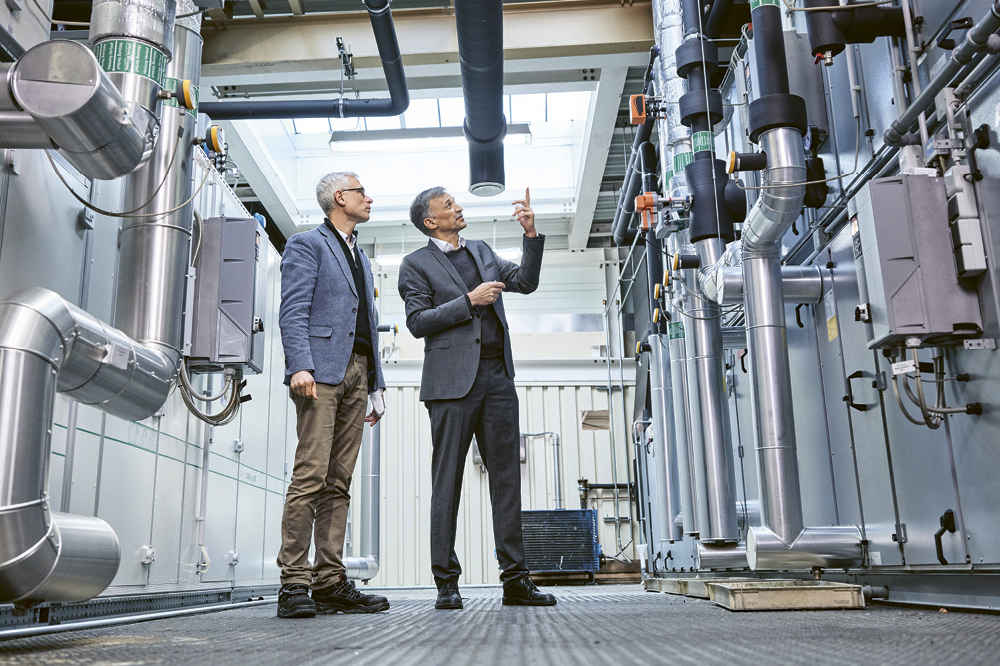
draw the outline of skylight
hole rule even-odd
[[[287,200],[298,210],[298,224],[309,228],[324,218],[315,199],[315,185],[323,175],[332,171],[355,171],[373,200],[371,226],[406,223],[409,205],[415,195],[428,187],[442,185],[464,206],[468,221],[510,220],[511,200],[522,197],[525,187],[531,187],[532,204],[539,216],[569,220],[574,214],[592,91],[565,92],[505,95],[503,104],[509,130],[505,141],[506,192],[493,198],[478,198],[468,193],[468,149],[462,133],[464,106],[463,97],[415,98],[403,116],[386,118],[312,119],[250,121],[276,171],[289,186]]]

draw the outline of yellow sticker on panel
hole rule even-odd
[[[828,341],[832,342],[838,335],[838,329],[835,298],[833,288],[825,293],[823,298],[824,308],[826,315],[826,320],[828,337]]]

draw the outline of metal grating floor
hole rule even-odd
[[[465,588],[466,606],[463,611],[435,611],[433,590],[385,589],[393,607],[389,612],[372,616],[328,615],[306,620],[276,619],[273,605],[28,638],[0,641],[0,664],[36,665],[127,664],[131,666],[196,663],[243,666],[307,666],[330,663],[480,665],[654,663],[691,664],[799,664],[817,666],[852,663],[879,664],[996,664],[1000,648],[1000,616],[879,607],[851,611],[732,613],[708,601],[644,592],[639,586],[548,588],[559,596],[559,605],[553,608],[502,607],[499,587]]]

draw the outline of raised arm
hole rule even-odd
[[[523,249],[520,265],[500,258],[494,253],[500,280],[505,286],[504,290],[528,294],[536,290],[538,286],[544,243],[544,235],[538,234],[534,224],[534,212],[530,205],[530,189],[526,188],[524,199],[512,201],[515,207],[513,218],[524,228]]]

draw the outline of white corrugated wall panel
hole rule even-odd
[[[381,488],[380,527],[381,558],[379,575],[370,582],[374,585],[434,585],[430,565],[431,438],[427,411],[418,399],[419,387],[411,384],[392,384],[386,392],[387,413],[381,424]],[[608,393],[604,385],[533,385],[518,384],[517,389],[520,402],[520,428],[522,432],[554,431],[560,434],[563,506],[572,510],[580,507],[578,480],[585,477],[592,483],[613,483],[611,439],[609,431],[581,431],[580,411],[608,408]],[[487,473],[483,472],[470,453],[466,461],[455,548],[463,567],[462,585],[499,583]],[[522,466],[522,509],[555,509],[552,440],[539,437],[527,442],[527,460]],[[628,482],[632,456],[622,416],[620,392],[613,392],[618,483]],[[603,516],[615,516],[613,499],[590,500],[588,508],[597,508],[601,545],[606,555],[619,553],[614,523],[603,523]],[[352,554],[359,555],[361,506],[352,506]],[[634,557],[628,522],[621,529],[625,556]],[[628,517],[627,492],[621,491],[620,514]],[[630,386],[626,392],[626,404],[632,402]],[[354,485],[354,496],[359,496],[360,486]],[[608,490],[601,496],[613,497]]]

